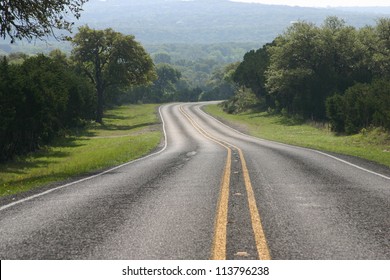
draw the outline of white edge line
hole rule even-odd
[[[0,207],[0,211],[2,211],[9,208],[14,206],[25,202],[48,194],[57,190],[71,186],[80,183],[90,180],[108,173],[126,166],[146,159],[159,154],[166,150],[168,143],[165,122],[161,112],[163,105],[159,107],[159,114],[162,121],[163,126],[163,130],[165,142],[164,147],[160,150],[154,153],[150,154],[146,156],[120,165],[95,175],[78,180],[67,184],[63,185],[57,187],[38,194],[22,199]]]
[[[241,132],[225,124],[219,120],[207,113],[200,109],[202,107],[206,105],[204,103],[203,105],[197,106],[197,110],[203,114],[213,119],[217,122],[228,128],[233,131],[247,137],[249,137],[255,140],[259,141],[269,142],[281,145],[288,147],[292,147],[300,149],[314,152],[333,159],[361,170],[372,174],[381,177],[385,179],[390,180],[390,177],[384,175],[364,168],[347,161],[326,153],[313,149],[302,147],[287,144],[274,141],[270,140],[267,140],[250,135]]]

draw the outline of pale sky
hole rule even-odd
[[[261,3],[266,4],[285,5],[294,6],[315,7],[337,7],[344,6],[342,7],[349,6],[386,6],[390,7],[390,0],[231,0],[236,2]]]

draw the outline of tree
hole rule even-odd
[[[313,24],[302,22],[295,23],[282,35],[275,40],[275,45],[268,48],[270,55],[270,64],[266,73],[266,88],[281,107],[277,109],[286,109],[288,113],[317,120],[326,120],[325,100],[336,92],[342,93],[357,82],[371,82],[372,76],[370,68],[363,60],[367,60],[363,45],[359,41],[358,31],[353,27],[346,26],[344,21],[335,17],[328,17],[321,28]]]
[[[165,100],[170,101],[170,97],[174,97],[174,95],[176,90],[174,85],[178,82],[181,77],[181,73],[177,70],[171,66],[167,64],[161,64],[157,66],[157,78],[154,82],[152,89],[153,94],[156,99],[155,101],[160,102]]]
[[[266,80],[265,73],[269,66],[269,54],[267,48],[273,44],[266,44],[261,48],[257,50],[252,50],[245,54],[243,62],[239,65],[233,76],[233,80],[240,85],[249,88],[259,97],[263,97],[267,95],[265,87]]]
[[[345,25],[344,21],[336,17],[328,17],[325,21],[320,32],[321,39],[318,48],[321,58],[317,72],[321,80],[323,81],[321,86],[325,88],[328,84],[328,92],[343,92],[357,81],[360,82],[367,82],[371,81],[372,77],[368,67],[363,62],[364,56],[366,56],[366,52],[358,38],[358,31],[353,27]]]
[[[158,53],[154,55],[154,62],[157,64],[163,63],[167,64],[171,64],[172,60],[171,56],[169,54],[165,53]]]
[[[270,55],[270,65],[266,73],[266,90],[280,103],[280,109],[284,109],[291,114],[298,114],[307,117],[310,113],[308,108],[315,108],[318,102],[313,94],[317,93],[311,90],[313,85],[316,85],[316,78],[315,71],[316,61],[318,61],[316,49],[318,45],[318,39],[319,30],[314,24],[303,22],[297,22],[290,27],[283,35],[275,39],[275,45],[268,48]],[[321,113],[319,109],[314,113]]]
[[[133,36],[128,35],[126,36],[111,29],[99,30],[90,29],[87,25],[79,28],[79,33],[75,35],[72,41],[74,48],[72,52],[73,59],[90,79],[95,86],[97,95],[97,112],[96,121],[102,124],[104,105],[104,99],[105,91],[110,87],[128,87],[132,85],[141,85],[151,81],[155,77],[154,66],[152,60],[141,45],[135,41]]]
[[[0,35],[5,39],[8,35],[11,39],[11,43],[18,39],[22,39],[24,38],[30,40],[34,38],[41,38],[46,35],[54,35],[54,29],[60,29],[70,31],[74,23],[67,20],[68,15],[74,16],[77,20],[78,19],[82,10],[82,5],[89,0],[43,0],[39,1],[31,0],[18,1],[11,0],[0,1],[0,10],[1,14],[0,19]]]
[[[327,116],[329,120],[331,127],[332,131],[339,133],[345,131],[345,107],[344,96],[343,96],[339,94],[336,94],[332,96],[327,98],[326,103],[326,108]]]
[[[382,78],[390,79],[390,18],[382,18],[378,20],[376,27],[368,26],[360,30],[359,35],[359,39],[364,47],[366,51],[365,62],[373,72],[375,76]]]
[[[379,80],[376,80],[369,84],[357,84],[347,89],[344,95],[335,95],[327,99],[327,111],[328,117],[332,126],[332,130],[338,132],[345,132],[348,134],[353,134],[358,132],[363,128],[368,128],[372,126],[381,127],[390,131],[390,81],[383,79]]]
[[[236,89],[236,85],[233,79],[234,74],[239,64],[238,62],[232,63],[226,65],[222,67],[217,68],[212,74],[206,84],[208,90],[204,92],[200,97],[200,101],[221,100],[225,100],[230,98],[233,96]]]
[[[13,156],[27,153],[49,143],[57,137],[65,134],[66,130],[83,124],[84,120],[90,120],[94,115],[94,94],[93,87],[87,78],[77,73],[64,54],[55,51],[49,57],[41,54],[36,56],[29,57],[20,64],[10,63],[4,58],[0,64],[0,161],[11,159]]]

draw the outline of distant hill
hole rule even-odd
[[[205,44],[227,42],[259,42],[264,43],[272,40],[294,21],[303,20],[320,24],[327,16],[334,15],[345,19],[348,24],[358,27],[366,25],[374,25],[377,18],[383,16],[390,16],[390,8],[311,8],[241,3],[224,0],[110,0],[103,1],[99,0],[90,0],[85,6],[79,25],[86,24],[94,28],[102,28],[111,27],[121,32],[135,35],[137,39],[146,44],[185,43],[196,43]]]
[[[132,34],[152,53],[163,50],[170,46],[168,52],[178,58],[189,55],[185,45],[207,45],[216,44],[223,54],[223,47],[219,44],[235,43],[235,51],[228,60],[235,59],[238,55],[242,55],[251,48],[258,48],[264,44],[271,41],[294,21],[303,20],[320,25],[327,16],[337,16],[344,19],[347,23],[356,27],[361,27],[367,25],[375,25],[375,20],[381,17],[390,17],[390,7],[348,8],[309,8],[232,2],[228,0],[90,0],[85,5],[80,20],[76,22],[76,26],[87,24],[92,28],[101,29],[110,27],[125,34]],[[27,53],[48,52],[53,49],[58,48],[70,53],[71,47],[68,43],[53,41],[49,39],[48,42],[35,41],[31,44],[20,42],[10,45],[8,39],[0,43],[0,55],[19,51]],[[77,27],[73,30],[77,33]]]

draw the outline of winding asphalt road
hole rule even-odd
[[[315,151],[258,139],[242,134],[224,125],[200,110],[201,104],[170,104],[160,108],[166,139],[165,145],[156,153],[144,158],[87,178],[12,202],[0,204],[0,259],[226,259],[390,259],[390,170],[376,165],[350,158],[344,158]]]

